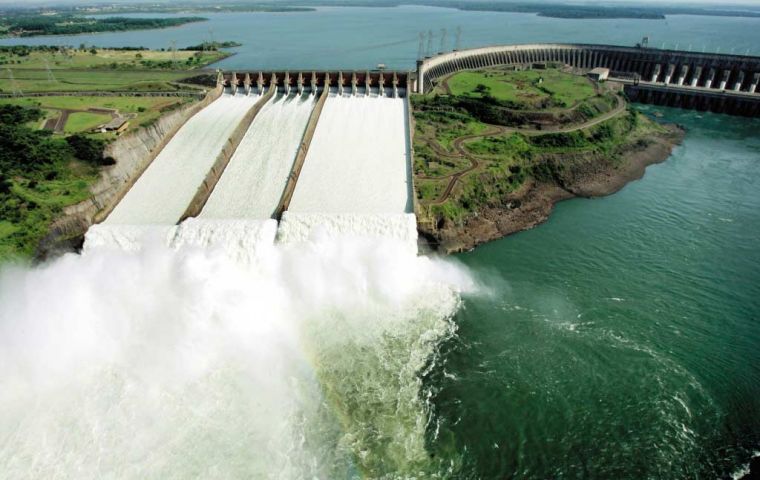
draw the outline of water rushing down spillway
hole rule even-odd
[[[192,117],[176,134],[136,182],[104,222],[108,224],[133,225],[173,225],[181,218],[229,137],[248,111],[260,100],[260,96],[249,96],[225,94]]]
[[[407,128],[408,122],[405,98],[379,97],[375,95],[340,96],[332,93],[325,103],[289,208],[290,213],[409,213],[413,211],[411,199],[411,174]]]
[[[383,238],[398,241],[411,251],[416,251],[417,231],[412,205],[410,157],[408,131],[408,115],[406,99],[380,95],[373,90],[369,96],[361,92],[357,95],[330,93],[322,111],[288,211],[284,213],[277,238],[284,242],[300,242],[314,236],[330,238],[345,236]]]
[[[307,93],[303,95],[278,95],[266,104],[257,115],[203,209],[199,218],[208,219],[227,219],[231,218],[266,219],[272,216],[280,200],[317,97]]]

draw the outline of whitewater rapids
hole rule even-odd
[[[460,294],[476,289],[468,273],[451,261],[417,256],[397,240],[329,237],[284,244],[271,243],[268,230],[250,255],[251,245],[238,242],[243,226],[217,225],[211,230],[183,223],[184,233],[173,232],[173,248],[166,247],[164,232],[132,249],[128,235],[122,238],[124,249],[92,244],[82,256],[70,254],[39,268],[7,267],[0,272],[0,470],[6,478],[156,478],[406,478],[435,470],[425,449],[425,437],[431,418],[419,372],[435,362],[437,345],[455,332],[451,317],[460,303]],[[212,241],[224,232],[235,241]]]

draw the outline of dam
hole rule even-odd
[[[416,250],[416,221],[414,216],[407,88],[408,75],[395,72],[359,72],[254,72],[219,75],[216,99],[186,122],[124,196],[103,223],[88,230],[85,248],[110,245],[133,250],[153,236],[170,246],[220,246],[238,252],[256,250],[258,245],[274,243],[276,234],[281,242],[305,241],[316,227],[334,234],[398,238]]]
[[[525,68],[553,63],[571,66],[579,75],[598,67],[609,69],[609,81],[619,82],[632,101],[750,116],[760,115],[760,57],[582,44],[532,44],[485,47],[438,54],[418,61],[416,72],[362,71],[258,71],[219,73],[210,104],[189,118],[144,171],[101,224],[88,231],[86,246],[110,245],[138,245],[146,235],[157,236],[170,245],[233,245],[253,249],[254,244],[303,241],[314,235],[352,235],[397,239],[416,249],[416,225],[412,171],[410,93],[428,94],[441,80],[457,71],[502,66]]]
[[[581,71],[589,71],[595,68],[605,68],[610,70],[609,80],[623,83],[625,92],[632,101],[745,116],[760,116],[760,57],[728,54],[704,53],[636,47],[581,44],[526,44],[483,47],[449,52],[417,60],[415,91],[420,94],[430,92],[439,80],[458,71],[500,66],[557,63],[571,66]]]

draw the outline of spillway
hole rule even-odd
[[[316,238],[365,237],[381,238],[399,243],[411,252],[416,252],[417,232],[412,203],[411,172],[408,131],[408,117],[407,104],[404,99],[378,95],[374,93],[370,95],[341,95],[331,92],[324,106],[288,209],[283,215],[277,238],[283,242],[301,242]]]
[[[367,214],[412,213],[411,173],[407,127],[408,120],[405,99],[401,98],[370,96],[341,96],[331,93],[323,109],[291,202],[288,211],[294,213],[356,213]]]
[[[307,124],[317,98],[307,93],[303,95],[278,95],[268,102],[257,115],[200,214],[201,219],[267,219],[271,217],[279,203]]]
[[[172,225],[179,221],[220,152],[234,130],[260,97],[225,94],[194,116],[181,128],[117,205],[104,223],[126,225]]]

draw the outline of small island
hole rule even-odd
[[[414,128],[414,179],[416,190],[419,231],[432,247],[449,253],[468,250],[482,243],[533,227],[546,220],[556,202],[575,197],[595,197],[614,193],[630,181],[641,177],[647,165],[665,160],[683,137],[683,130],[673,125],[663,125],[630,108],[618,85],[593,80],[563,65],[536,64],[527,69],[499,68],[458,72],[442,80],[430,94],[412,97]]]

